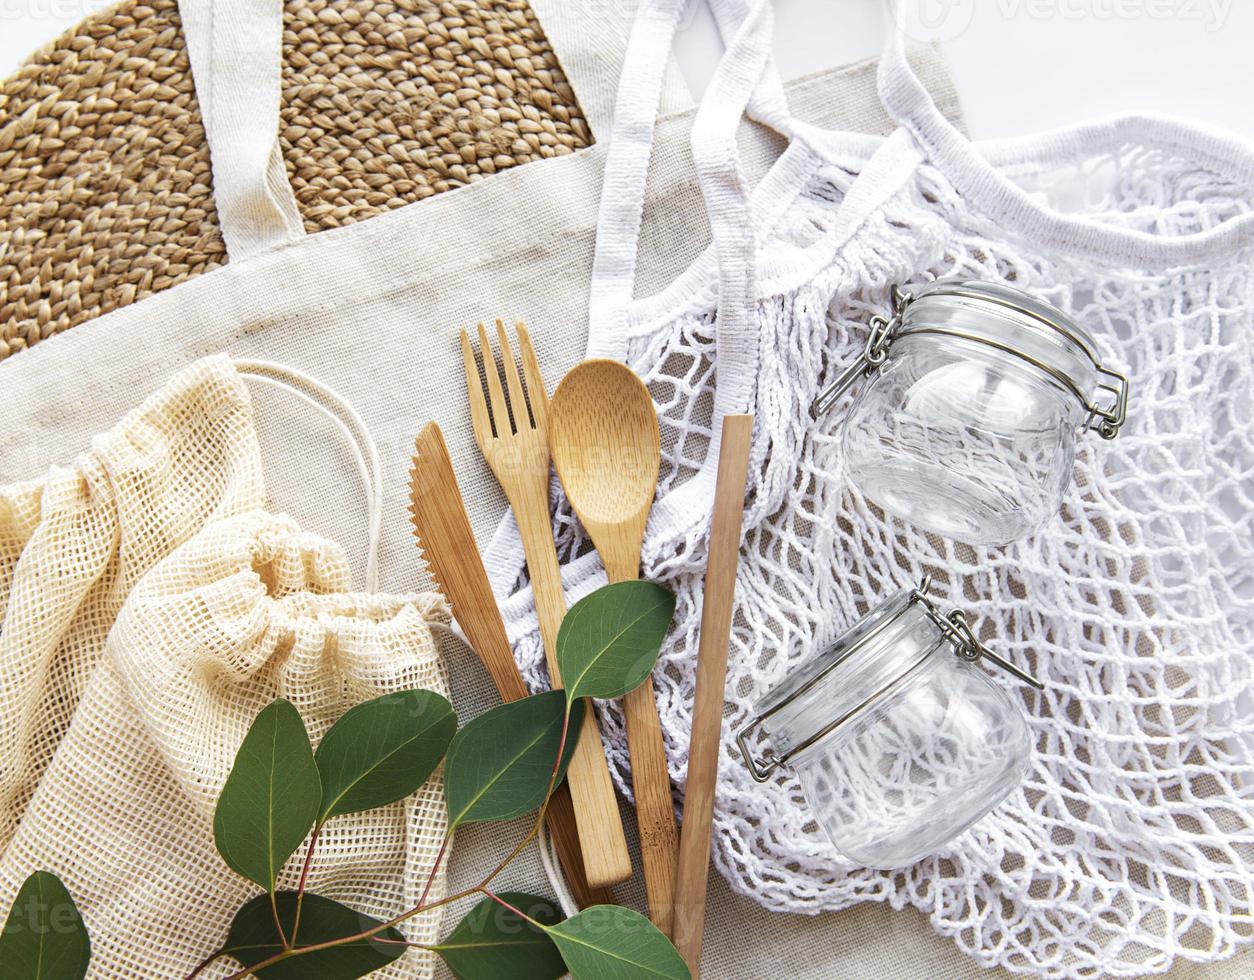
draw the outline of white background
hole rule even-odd
[[[925,33],[921,24],[935,25],[957,84],[971,133],[978,137],[1016,135],[1116,112],[1148,110],[1205,120],[1254,140],[1254,3],[1249,0],[908,0],[915,34]],[[882,0],[775,0],[777,19],[775,51],[786,78],[876,54],[883,35]],[[93,10],[108,6],[107,0],[0,0],[0,74],[7,75],[27,54]],[[703,5],[688,14],[677,45],[678,60],[695,92],[702,89],[720,49],[712,20]]]

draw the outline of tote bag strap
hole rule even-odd
[[[279,139],[283,21],[283,0],[179,0],[179,7],[212,162],[215,202],[228,256],[237,261],[299,239],[306,233],[282,157]],[[596,139],[608,131],[613,102],[613,69],[620,65],[626,45],[630,12],[621,5],[570,3],[565,0],[533,0],[531,4],[568,79]],[[663,62],[662,99],[669,112],[691,106],[690,95],[668,53]]]
[[[1140,228],[1097,222],[1085,215],[1053,209],[1011,179],[943,115],[906,58],[904,0],[885,0],[890,19],[877,77],[880,97],[887,112],[915,141],[924,155],[953,183],[969,205],[977,205],[987,214],[1034,240],[1064,243],[1067,249],[1081,248],[1111,263],[1161,267],[1197,261],[1202,249],[1232,250],[1243,246],[1254,231],[1254,214],[1246,214],[1188,235],[1170,236]],[[1140,118],[1092,123],[1080,129],[1050,134],[1022,147],[1025,163],[1030,158],[1025,154],[1080,153],[1088,140],[1134,139],[1169,145],[1232,174],[1232,180],[1248,182],[1254,170],[1254,150],[1249,142],[1201,127],[1166,119]]]
[[[767,61],[757,85],[752,94],[746,112],[749,118],[769,127],[784,137],[791,137],[796,127],[796,121],[789,106],[783,83],[773,56],[768,54]],[[738,30],[750,12],[751,0],[708,0],[725,47],[730,47]]]
[[[693,156],[711,228],[711,236],[717,259],[719,287],[716,330],[717,384],[714,395],[714,426],[717,431],[725,414],[750,411],[756,388],[760,335],[757,319],[756,246],[749,197],[749,184],[742,165],[736,135],[740,123],[756,91],[766,91],[761,109],[786,127],[786,106],[759,85],[769,66],[773,24],[772,0],[754,0],[746,5],[723,9],[740,22],[729,42],[695,118],[691,138]],[[712,486],[718,454],[715,446],[706,461],[701,477]],[[782,85],[777,97],[782,101]]]
[[[647,0],[616,0],[610,3],[564,0],[529,0],[532,11],[539,21],[578,100],[581,111],[597,142],[607,139],[612,131],[619,69],[623,66],[635,10]],[[666,51],[660,64],[660,112],[665,113],[679,112],[692,107],[693,99],[670,51]]]
[[[777,73],[769,70],[773,14],[769,0],[714,0],[713,9],[728,43],[694,121],[691,138],[694,161],[710,224],[718,274],[716,338],[717,384],[714,395],[712,426],[716,432],[724,415],[748,410],[754,398],[759,357],[755,264],[756,250],[747,179],[742,168],[736,136],[740,121],[756,93],[756,111],[774,127],[786,132],[793,128]],[[590,299],[590,355],[622,359],[626,356],[627,308],[632,300],[645,191],[657,112],[657,89],[661,64],[671,46],[683,0],[646,0],[639,12],[625,60],[602,191]],[[661,526],[686,526],[708,501],[718,464],[717,447],[712,447],[696,477],[658,501],[655,515]]]
[[[210,151],[218,218],[229,258],[235,261],[303,237],[305,231],[282,157],[278,139],[283,0],[180,0],[179,5],[194,81]]]

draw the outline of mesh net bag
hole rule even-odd
[[[4,853],[35,789],[67,730],[123,601],[142,575],[211,520],[259,507],[265,502],[263,476],[249,393],[227,357],[204,359],[176,376],[69,465],[52,467],[43,478],[0,488],[0,607],[5,611],[0,633],[0,828],[0,854]]]
[[[1048,977],[1091,978],[1165,972],[1176,960],[1217,961],[1254,940],[1254,814],[1248,790],[1254,775],[1254,437],[1254,147],[1198,128],[1142,117],[974,149],[941,119],[907,123],[865,162],[829,133],[794,140],[753,199],[748,280],[719,281],[734,253],[718,242],[663,292],[628,305],[620,336],[605,338],[648,383],[662,418],[662,476],[644,547],[643,573],[677,591],[676,624],[653,675],[674,783],[683,788],[691,718],[716,408],[729,386],[741,385],[756,422],[726,695],[726,719],[715,808],[714,861],[733,887],[770,909],[816,914],[868,901],[915,907],[980,963]],[[890,289],[944,276],[1008,283],[1053,303],[1093,329],[1104,361],[1126,370],[1133,391],[1130,420],[1115,443],[1082,438],[1063,512],[1036,536],[1004,548],[975,548],[926,534],[883,513],[851,484],[841,455],[842,410],[813,421],[808,408],[823,386],[864,350],[868,319],[891,309]],[[786,772],[759,786],[744,767],[732,739],[764,692],[895,590],[915,585],[927,573],[941,605],[966,609],[984,643],[1046,682],[1040,693],[993,676],[1021,706],[1034,738],[1033,762],[1022,786],[970,830],[914,866],[891,873],[863,868],[840,856],[806,805],[798,778]],[[599,565],[568,506],[558,498],[559,541],[572,598],[602,579]],[[525,578],[518,578],[506,613],[534,679],[544,674]],[[617,780],[630,791],[630,764],[620,708],[603,705],[603,731]],[[730,286],[750,297],[743,321],[727,317]],[[888,77],[905,62],[895,48]],[[767,44],[744,30],[738,43]]]
[[[399,689],[426,688],[448,696],[447,683],[428,622],[446,617],[444,602],[435,595],[389,596],[348,593],[349,565],[340,546],[300,530],[290,518],[255,511],[214,522],[156,566],[129,594],[97,667],[86,682],[72,721],[0,860],[0,902],[8,902],[32,868],[50,868],[62,876],[84,916],[93,944],[93,977],[182,976],[221,944],[234,911],[258,889],[231,872],[215,851],[212,821],[216,799],[252,719],[276,696],[296,704],[314,741],[352,704]],[[308,887],[365,913],[388,918],[418,902],[447,825],[441,780],[436,775],[414,796],[377,810],[336,818],[322,832]],[[431,976],[435,954],[411,952],[377,975],[396,977]],[[405,924],[409,939],[434,943],[440,909]],[[300,867],[292,861],[279,885],[294,888]],[[223,977],[239,968],[225,960],[203,974]],[[431,892],[442,895],[442,874]]]

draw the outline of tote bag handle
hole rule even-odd
[[[626,309],[634,296],[639,244],[648,175],[657,118],[665,113],[659,96],[685,0],[642,0],[633,27],[620,76],[601,194],[591,286],[589,356],[625,357]],[[772,11],[767,0],[711,0],[711,7],[728,46],[699,109],[692,133],[693,153],[717,248],[724,241],[723,232],[731,228],[733,240],[720,249],[737,268],[721,268],[721,279],[743,275],[742,256],[731,258],[730,251],[745,245],[735,228],[747,229],[748,203],[735,138],[736,129],[752,98],[754,116],[787,136],[793,127],[778,74],[768,65]]]
[[[221,229],[229,258],[238,260],[302,237],[305,232],[278,144],[283,0],[180,0],[179,8],[211,159],[215,200]]]
[[[300,239],[306,233],[283,160],[279,139],[283,13],[283,0],[179,0],[180,14],[210,152],[218,218],[229,258],[235,262]],[[614,16],[622,5],[571,3],[566,0],[532,0],[533,11],[540,19],[596,139],[608,131],[613,101],[613,68],[622,63],[630,11]],[[670,56],[664,58],[662,97],[668,112],[692,105],[688,91]]]

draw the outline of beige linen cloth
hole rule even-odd
[[[427,584],[406,516],[407,475],[413,439],[421,425],[434,418],[444,429],[480,543],[485,545],[505,511],[504,500],[475,448],[468,420],[456,336],[459,327],[498,315],[528,321],[550,386],[582,356],[587,333],[587,296],[604,147],[599,144],[578,153],[509,170],[475,184],[349,227],[312,236],[231,265],[68,332],[0,364],[0,482],[21,479],[81,448],[106,421],[132,408],[136,392],[155,389],[176,367],[223,349],[293,364],[346,395],[363,417],[382,449],[384,491],[383,587],[403,592]],[[714,876],[703,965],[709,978],[775,977],[925,980],[985,975],[915,912],[868,905],[817,918],[768,914]],[[331,426],[276,394],[257,392],[257,419],[273,506],[293,514],[302,526],[345,543],[355,564],[362,565],[367,523],[361,507],[326,504],[360,499],[357,471]],[[695,258],[708,238],[687,148],[692,102],[673,69],[666,87],[645,217],[639,290],[655,292]],[[633,3],[603,5],[534,0],[534,5],[597,137],[605,135]],[[828,128],[883,135],[892,129],[875,96],[874,64],[816,74],[787,86],[796,114]],[[450,886],[474,884],[525,832],[522,824],[470,826],[459,833],[450,869]],[[445,646],[454,704],[462,721],[497,702],[489,679],[470,652],[452,642]],[[530,850],[502,876],[503,887],[547,891],[539,858]],[[752,177],[759,176],[778,146],[759,129],[745,128],[742,145]],[[957,113],[956,98],[936,57],[923,53],[919,70],[950,116]],[[1173,971],[1176,978],[1243,976],[1231,964]],[[620,899],[639,904],[644,896],[638,882],[619,891]]]

